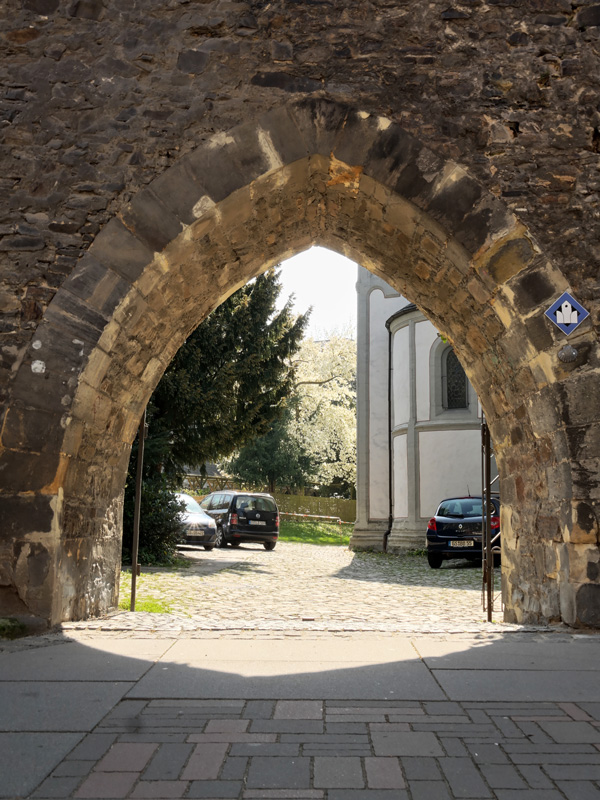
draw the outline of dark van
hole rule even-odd
[[[217,537],[215,543],[217,547],[224,547],[228,544],[236,548],[243,542],[252,542],[261,543],[266,550],[274,550],[279,534],[279,512],[274,498],[268,494],[230,490],[224,490],[211,493],[200,502],[201,508],[215,520],[217,527]]]

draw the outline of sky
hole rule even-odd
[[[283,306],[292,293],[294,297],[294,313],[305,313],[311,305],[312,311],[306,336],[321,339],[333,332],[341,332],[350,329],[356,337],[356,295],[357,265],[343,256],[322,247],[313,247],[281,263],[281,277],[283,288],[279,298],[279,307]]]

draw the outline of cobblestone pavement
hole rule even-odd
[[[33,794],[33,798],[235,798],[242,800],[445,800],[456,798],[511,800],[597,800],[600,794],[600,703],[505,702],[495,703],[461,702],[274,700],[122,700],[94,731],[81,741]]]
[[[208,552],[188,549],[183,552],[193,561],[189,569],[167,570],[145,570],[138,580],[137,599],[158,598],[170,607],[170,614],[118,613],[102,619],[65,625],[64,630],[75,629],[185,631],[310,631],[451,632],[488,630],[499,625],[502,620],[499,595],[496,599],[492,626],[487,623],[481,600],[481,570],[465,560],[447,561],[439,571],[430,569],[423,555],[392,556],[373,553],[354,553],[342,547],[280,542],[273,552],[265,552],[261,546],[250,545]],[[125,574],[122,584],[122,596],[130,594],[130,574]],[[500,577],[498,573],[495,578],[498,593]],[[504,630],[517,627],[501,625]]]

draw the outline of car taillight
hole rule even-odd
[[[238,523],[238,517],[237,513],[232,513],[230,517],[230,524],[233,525],[237,525]]]
[[[435,532],[437,531],[436,522],[435,518],[431,518],[427,526],[427,530],[433,531]]]
[[[491,528],[492,530],[496,529],[496,530],[500,528],[500,520],[499,516],[492,516],[491,519]]]

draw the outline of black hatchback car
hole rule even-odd
[[[482,560],[482,526],[483,502],[482,497],[469,497],[447,498],[440,503],[435,515],[429,520],[426,535],[428,565],[435,569],[439,568],[444,560],[458,558]],[[500,547],[500,500],[495,497],[489,497],[492,504],[491,515],[491,531],[494,549]],[[494,557],[497,561],[500,553],[496,552]]]
[[[274,498],[268,494],[230,490],[224,490],[211,493],[199,503],[201,508],[214,518],[217,526],[216,546],[225,547],[228,543],[235,547],[244,542],[261,542],[266,550],[274,550],[279,534],[279,512]]]

